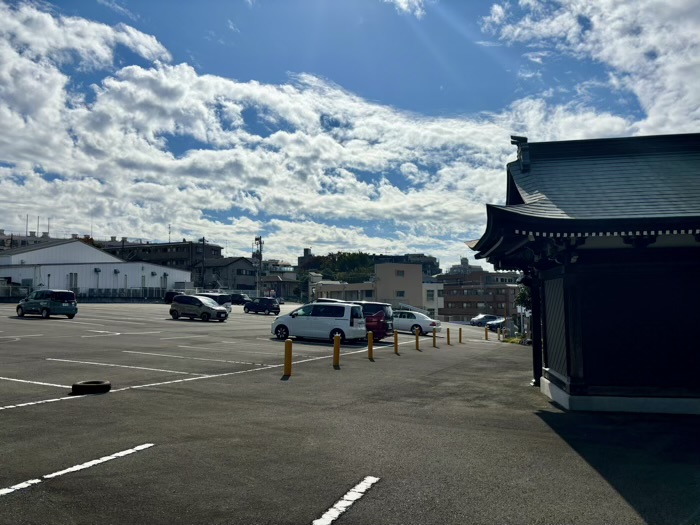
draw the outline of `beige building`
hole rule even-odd
[[[345,300],[358,300],[375,301],[389,303],[395,307],[406,305],[422,308],[423,302],[422,268],[420,264],[382,263],[375,265],[375,276],[371,282],[359,283],[328,282],[324,281],[315,283],[315,298],[324,297]]]

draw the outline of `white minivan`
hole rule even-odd
[[[334,335],[340,335],[341,341],[357,339],[363,339],[367,337],[364,315],[361,306],[347,303],[312,303],[303,306],[285,315],[278,316],[272,324],[271,331],[278,339],[286,339],[291,336],[334,340]]]

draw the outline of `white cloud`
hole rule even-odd
[[[520,1],[519,8],[528,10],[517,23],[505,10],[492,9],[489,22],[501,41],[510,44],[547,45],[545,50],[528,50],[535,57],[558,51],[606,63],[610,71],[608,87],[635,92],[647,113],[641,120],[596,109],[588,87],[601,88],[601,84],[585,83],[568,103],[552,104],[546,96],[521,98],[497,113],[454,117],[426,117],[368,101],[326,80],[302,73],[279,85],[237,81],[199,73],[189,64],[169,64],[170,55],[155,38],[125,26],[111,27],[77,18],[60,17],[25,4],[15,10],[0,3],[0,187],[0,223],[6,230],[24,231],[24,217],[51,216],[52,232],[87,233],[91,226],[97,237],[124,236],[166,241],[169,224],[173,238],[202,236],[227,247],[232,255],[247,255],[254,235],[264,235],[269,256],[294,261],[305,246],[317,253],[341,250],[398,253],[425,251],[442,259],[444,268],[469,252],[462,243],[483,234],[486,203],[501,202],[505,195],[505,164],[515,156],[508,135],[521,133],[539,141],[697,130],[700,119],[697,91],[698,36],[689,30],[693,13],[683,11],[679,0],[671,5],[678,19],[675,40],[662,34],[672,17],[658,13],[622,20],[632,13],[609,4],[608,26],[599,7],[581,7],[573,1],[547,11],[544,3]],[[71,66],[88,64],[103,76],[87,96],[72,86]],[[150,65],[114,68],[114,51],[123,44],[150,61]],[[196,140],[188,152],[172,147],[181,138]],[[581,30],[580,15],[591,21],[589,29]],[[415,11],[423,3],[404,4]],[[259,133],[262,122],[272,133]]]
[[[490,17],[488,26],[504,41],[552,48],[580,59],[592,59],[610,69],[610,89],[626,89],[637,98],[648,117],[636,124],[639,133],[672,133],[697,131],[697,123],[700,118],[700,91],[694,88],[700,75],[700,13],[696,0],[642,0],[634,2],[622,2],[618,0],[602,0],[595,2],[569,1],[553,3],[520,2],[525,11],[522,18],[512,21]]]
[[[414,15],[416,18],[420,19],[425,15],[424,0],[384,0],[384,2],[394,4],[397,10],[401,12]]]

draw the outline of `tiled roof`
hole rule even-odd
[[[493,206],[519,215],[542,218],[590,220],[611,219],[700,218],[700,134],[662,136],[520,144],[529,153],[529,162],[514,161],[508,165],[509,194],[506,206]]]

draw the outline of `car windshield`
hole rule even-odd
[[[219,304],[214,300],[208,297],[202,296],[198,296],[198,297],[204,305],[208,306],[213,307],[219,306]]]

